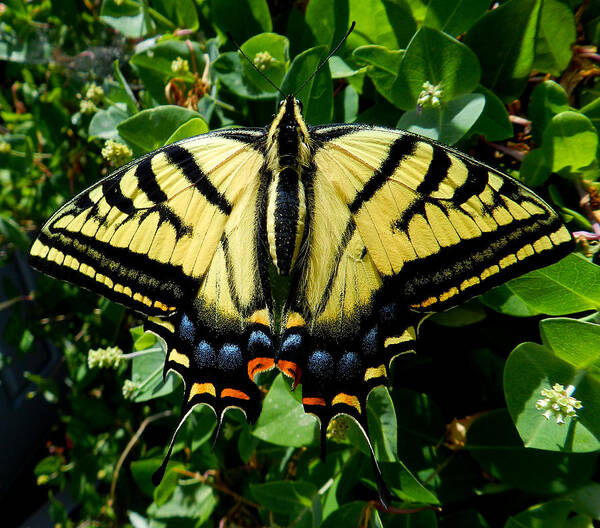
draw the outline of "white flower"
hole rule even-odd
[[[537,401],[535,405],[538,411],[543,411],[542,415],[547,419],[554,417],[557,424],[561,424],[565,423],[565,418],[569,417],[573,419],[577,418],[577,410],[583,408],[581,401],[576,399],[571,396],[576,388],[571,384],[565,389],[563,385],[555,383],[551,389],[542,389],[541,394],[544,398]]]

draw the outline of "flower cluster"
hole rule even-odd
[[[110,139],[105,143],[105,145],[101,152],[102,155],[106,160],[114,162],[114,164],[118,166],[122,165],[131,159],[133,154],[131,149],[125,145]]]
[[[93,349],[88,352],[88,364],[89,368],[117,368],[120,364],[123,353],[121,349],[117,347],[110,347],[103,349]]]
[[[259,71],[263,72],[268,69],[275,60],[268,51],[264,51],[256,54],[253,60],[253,63]]]
[[[536,410],[543,411],[543,415],[546,419],[555,418],[557,424],[565,423],[565,417],[576,418],[577,416],[576,411],[583,407],[580,401],[571,396],[575,389],[574,385],[570,385],[565,389],[563,385],[557,383],[550,389],[543,389],[540,394],[545,397],[536,402]]]
[[[171,62],[171,70],[176,74],[181,76],[189,72],[189,62],[181,57],[177,57],[177,59]]]
[[[122,394],[125,399],[132,399],[139,387],[139,385],[136,381],[132,380],[125,380],[122,389]]]
[[[422,84],[423,89],[418,96],[417,104],[419,108],[427,106],[436,107],[440,106],[443,93],[442,88],[442,84],[434,85],[428,81]]]

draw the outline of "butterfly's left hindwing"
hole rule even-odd
[[[260,409],[259,392],[253,381],[254,375],[273,366],[273,349],[271,331],[270,294],[263,243],[264,229],[257,220],[266,185],[262,176],[264,131],[245,129],[206,134],[164,147],[120,169],[65,204],[43,227],[31,250],[31,263],[44,272],[86,287],[149,316],[147,326],[166,341],[168,350],[165,371],[172,369],[182,376],[185,383],[184,412],[198,403],[209,403],[220,416],[227,406],[236,406],[245,411],[251,421],[257,419]]]

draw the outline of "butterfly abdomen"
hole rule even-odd
[[[306,198],[301,176],[303,172],[309,164],[310,155],[308,131],[299,111],[297,103],[292,97],[282,101],[279,112],[270,128],[267,141],[267,155],[270,180],[267,196],[267,235],[271,258],[279,273],[288,276],[297,259],[304,232],[306,213]]]

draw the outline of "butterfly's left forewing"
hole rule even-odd
[[[176,370],[185,381],[184,414],[198,403],[208,403],[220,415],[229,405],[241,408],[252,422],[260,412],[260,394],[253,381],[254,375],[273,365],[270,294],[260,240],[262,228],[256,220],[266,185],[261,176],[264,159],[261,149],[264,131],[245,129],[207,134],[166,146],[120,169],[65,204],[43,227],[31,250],[31,263],[46,273],[89,288],[148,316],[147,326],[165,339],[168,348],[165,371]]]

